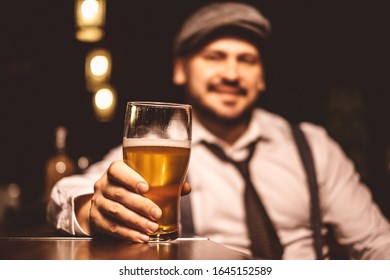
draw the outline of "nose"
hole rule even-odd
[[[229,81],[237,81],[239,78],[239,72],[238,63],[234,60],[231,59],[231,60],[226,61],[226,63],[222,74],[223,78]]]

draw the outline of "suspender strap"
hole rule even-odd
[[[319,203],[318,185],[317,182],[315,168],[312,153],[306,138],[299,126],[299,124],[291,124],[292,133],[298,149],[307,177],[311,199],[311,222],[313,230],[314,243],[314,247],[317,259],[324,259],[322,251],[321,218]]]
[[[301,130],[298,124],[291,124],[292,134],[297,146],[307,177],[311,201],[311,222],[313,230],[314,243],[314,247],[317,259],[324,259],[322,251],[322,246],[323,242],[321,232],[321,216],[319,206],[319,200],[318,187],[312,154],[306,138],[304,134]],[[189,195],[181,198],[182,199],[181,208],[181,219],[184,233],[195,233],[194,225],[192,220],[192,216]]]

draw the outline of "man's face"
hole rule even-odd
[[[185,60],[178,60],[175,66],[173,79],[176,84],[186,86],[188,96],[195,110],[223,121],[230,122],[240,121],[244,117],[248,116],[248,109],[253,106],[260,92],[264,91],[265,87],[262,64],[258,49],[252,44],[245,40],[234,37],[222,37],[211,42],[204,46],[201,50]]]

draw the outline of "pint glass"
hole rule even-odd
[[[123,157],[126,164],[127,164],[142,176],[149,183],[149,191],[144,195],[149,198],[161,208],[162,214],[161,218],[157,221],[159,225],[158,229],[154,234],[150,236],[150,241],[164,241],[176,239],[179,235],[178,217],[180,204],[180,195],[182,186],[184,182],[188,166],[190,156],[191,136],[191,106],[184,104],[153,102],[128,102],[126,110],[124,127],[123,148]]]

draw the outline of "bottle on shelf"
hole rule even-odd
[[[55,129],[55,151],[54,155],[49,158],[46,164],[45,169],[45,191],[44,198],[46,203],[50,196],[51,191],[56,182],[65,177],[76,173],[76,168],[75,164],[71,158],[67,153],[66,146],[67,135],[68,131],[64,126],[60,126]]]

